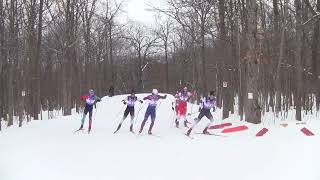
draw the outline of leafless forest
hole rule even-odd
[[[283,116],[291,109],[296,109],[296,120],[302,120],[302,113],[315,113],[315,106],[319,111],[320,97],[320,79],[319,40],[320,0],[166,0],[166,6],[159,7],[149,6],[151,10],[159,14],[155,25],[150,26],[137,22],[119,23],[126,1],[112,0],[0,0],[0,120],[7,122],[8,126],[13,125],[14,117],[19,117],[19,126],[23,126],[23,121],[41,120],[40,111],[63,110],[63,115],[69,115],[72,108],[80,109],[82,105],[79,99],[80,95],[87,92],[88,88],[93,88],[99,96],[107,95],[109,88],[113,86],[116,94],[129,93],[132,88],[140,92],[149,92],[153,88],[158,88],[162,92],[173,93],[185,86],[197,91],[199,96],[211,90],[215,90],[218,98],[217,107],[223,107],[223,117],[227,118],[230,113],[238,113],[248,122],[259,123],[264,112],[273,112],[278,116]]]

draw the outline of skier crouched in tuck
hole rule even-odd
[[[101,100],[101,98],[97,97],[92,89],[90,89],[89,92],[89,94],[81,96],[80,99],[83,101],[85,101],[85,107],[83,115],[81,122],[81,125],[78,131],[83,130],[83,127],[87,113],[89,113],[89,122],[88,133],[90,133],[92,125],[92,116],[93,106],[95,106],[97,102],[100,102]]]
[[[144,100],[148,100],[149,102],[149,104],[146,111],[143,122],[142,121],[141,127],[139,133],[142,133],[144,127],[147,120],[148,120],[149,116],[151,116],[151,122],[148,133],[150,135],[152,135],[152,130],[156,116],[156,111],[157,103],[159,99],[166,99],[167,95],[162,96],[158,95],[158,91],[157,89],[153,89],[152,92],[152,94],[142,99]]]
[[[177,117],[175,121],[176,127],[179,128],[179,120],[182,119],[184,120],[184,126],[187,127],[187,122],[188,124],[186,116],[187,110],[187,103],[194,94],[188,91],[187,87],[184,87],[182,91],[177,93],[175,96],[176,102],[175,106],[176,116]]]
[[[200,112],[198,116],[195,120],[195,121],[190,129],[188,130],[186,135],[189,136],[194,127],[199,123],[204,116],[206,116],[210,121],[206,127],[203,131],[203,134],[207,134],[210,135],[209,131],[208,133],[208,128],[211,124],[213,121],[213,117],[210,111],[212,107],[214,112],[215,110],[215,104],[216,100],[215,93],[214,91],[211,91],[207,97],[204,97],[201,101],[201,105],[199,111]]]
[[[127,107],[126,109],[125,109],[123,117],[115,132],[113,133],[117,133],[120,129],[122,125],[122,124],[125,120],[129,114],[130,113],[131,120],[130,131],[130,132],[134,133],[133,128],[133,123],[135,116],[135,104],[138,100],[141,104],[142,103],[144,102],[136,97],[138,96],[135,96],[135,91],[133,90],[132,89],[131,93],[132,94],[125,99],[121,101],[128,106]]]

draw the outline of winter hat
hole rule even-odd
[[[153,89],[152,92],[152,94],[157,95],[158,94],[158,90],[157,89]]]

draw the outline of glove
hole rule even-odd
[[[97,102],[101,102],[103,100],[99,99],[98,98]]]
[[[139,101],[142,105],[143,101],[142,100]]]
[[[216,109],[215,107],[212,108],[213,110],[214,113]]]
[[[168,97],[166,96],[168,95],[164,95],[164,98]]]
[[[125,99],[124,101],[123,99],[122,101],[125,106],[126,102]]]
[[[173,106],[172,108],[173,112],[175,110]]]
[[[200,106],[198,111],[200,112],[201,110]]]

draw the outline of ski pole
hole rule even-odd
[[[116,115],[114,119],[117,119],[120,114],[123,110],[126,105],[123,105],[121,109]]]
[[[97,109],[97,105],[95,105],[95,110],[94,119],[96,119]]]
[[[147,103],[146,101],[145,103],[143,103],[140,107],[138,111],[137,115],[136,117],[135,115],[134,124],[136,124],[136,119],[138,118],[139,114],[142,109]]]
[[[176,116],[175,106],[172,112],[172,119],[171,117],[172,121],[172,126],[175,122]]]
[[[163,102],[163,99],[158,100],[161,102],[158,105],[156,108],[156,110],[160,107],[161,103]],[[160,100],[161,100],[161,101]]]

